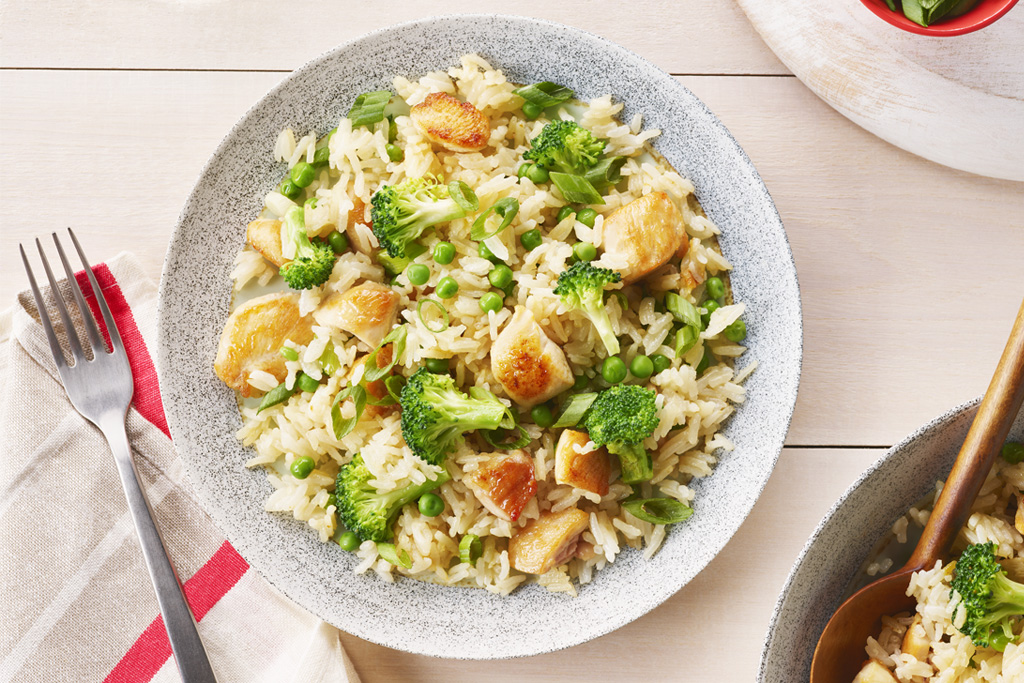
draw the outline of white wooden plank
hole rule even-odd
[[[630,625],[596,640],[564,651],[529,658],[498,662],[471,662],[430,658],[394,651],[343,633],[342,641],[364,682],[395,681],[501,682],[540,681],[755,681],[763,640],[776,601],[794,560],[822,516],[860,473],[883,453],[877,450],[786,450],[781,455],[778,468],[744,526],[716,559],[698,577],[660,607]]]
[[[933,164],[886,144],[841,117],[792,78],[683,78],[728,125],[759,168],[779,207],[792,242],[802,286],[806,332],[803,382],[789,443],[813,445],[883,445],[893,443],[930,418],[984,390],[1024,289],[1019,265],[1024,262],[1024,185],[974,176]],[[234,121],[283,75],[250,73],[0,71],[0,89],[5,95],[0,117],[0,183],[11,191],[0,207],[4,249],[0,250],[0,301],[7,302],[24,284],[15,243],[72,224],[97,261],[125,248],[137,253],[150,276],[158,278],[167,241],[183,202],[207,158]]]
[[[0,7],[1,66],[33,67],[114,68],[262,69],[291,70],[322,53],[356,37],[396,23],[445,14],[470,13],[497,13],[530,16],[568,24],[614,40],[673,73],[788,73],[764,45],[734,3],[717,0],[689,0],[684,3],[661,0],[595,3],[585,0],[540,3],[530,0],[480,2],[473,0],[383,0],[376,2],[313,2],[302,0],[283,4],[274,0],[249,0],[245,2],[137,2],[133,0],[107,0],[86,6],[74,0],[6,0]]]

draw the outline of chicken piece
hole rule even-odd
[[[285,360],[280,354],[280,349],[287,339],[299,345],[306,345],[313,339],[312,320],[308,317],[300,317],[297,293],[275,293],[256,298],[246,302],[234,310],[229,317],[222,333],[214,366],[215,373],[227,385],[240,392],[243,397],[249,397],[260,393],[248,384],[247,379],[253,371],[262,370],[275,376],[279,381],[283,381],[287,374]]]
[[[481,150],[486,146],[490,136],[490,125],[486,116],[469,102],[463,102],[448,94],[435,92],[430,94],[420,103],[412,107],[410,115],[416,126],[432,141],[451,151],[460,152],[472,152]]]
[[[318,324],[337,328],[353,334],[372,348],[376,347],[391,330],[396,322],[399,296],[388,287],[372,282],[367,282],[340,293],[331,294],[314,312],[313,317]]]
[[[927,662],[930,652],[930,642],[926,632],[922,624],[922,616],[917,614],[904,635],[901,647],[901,651],[906,654],[910,654],[920,662]]]
[[[597,557],[596,549],[593,544],[589,543],[590,542],[580,540],[578,541],[575,553],[575,557],[584,561],[588,561]]]
[[[505,455],[496,455],[488,460],[473,472],[466,475],[464,480],[482,504],[496,516],[507,521],[516,521],[527,503],[536,495],[537,487],[533,460],[523,450]]]
[[[604,220],[603,237],[604,256],[601,260],[621,273],[624,285],[635,282],[668,262],[674,256],[683,255],[688,247],[688,240],[682,215],[669,197],[664,192],[651,192],[615,210]]]
[[[281,221],[261,218],[248,223],[246,234],[248,243],[267,260],[279,268],[287,261],[283,256],[281,234]]]
[[[868,661],[853,680],[853,683],[900,683],[886,667],[876,660],[873,659]]]
[[[575,379],[561,348],[547,336],[528,309],[518,307],[513,317],[497,337],[491,349],[491,370],[510,398],[524,407],[530,407],[547,400],[572,386]]]
[[[1017,506],[1014,519],[1014,526],[1018,532],[1024,534],[1024,495],[1018,492],[1015,497]]]
[[[378,401],[389,395],[386,388],[384,378],[365,383],[368,399]],[[397,404],[382,406],[366,403],[361,419],[380,417],[393,413],[397,408]],[[378,351],[375,364],[379,368],[385,367],[392,361],[393,347],[389,344]],[[370,354],[366,354],[355,362],[348,377],[349,384],[356,380],[357,375],[360,380],[364,373],[365,363]]]
[[[590,437],[586,433],[566,428],[561,434],[557,443],[555,454],[555,476],[556,482],[595,493],[602,496],[608,493],[611,470],[611,462],[607,450],[603,447],[587,452],[581,452],[590,441]]]
[[[575,507],[570,507],[557,512],[543,512],[538,519],[532,521],[525,527],[521,529],[510,539],[508,547],[509,559],[512,567],[521,572],[532,574],[544,574],[552,568],[569,561],[576,552],[579,536],[589,527],[589,515]]]

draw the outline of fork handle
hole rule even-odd
[[[156,594],[163,621],[183,683],[216,683],[216,679],[194,619],[186,600],[179,580],[168,555],[134,464],[124,422],[125,415],[112,412],[102,417],[98,424],[111,448],[143,554]]]

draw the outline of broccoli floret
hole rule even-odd
[[[357,454],[350,463],[343,467],[337,475],[335,492],[338,517],[347,529],[358,535],[361,540],[371,540],[384,543],[393,537],[392,524],[402,506],[439,487],[450,479],[450,475],[443,469],[435,479],[380,494],[370,482],[374,477],[363,461],[361,455]]]
[[[597,138],[588,130],[569,120],[547,123],[540,134],[531,141],[531,149],[524,154],[524,158],[532,161],[550,170],[558,170],[572,174],[583,174],[600,160],[606,145],[605,141]]]
[[[431,178],[410,178],[395,186],[384,185],[374,195],[371,200],[372,229],[382,247],[392,257],[398,259],[405,257],[408,244],[419,238],[428,227],[465,217],[466,212],[449,194],[448,188]]]
[[[594,443],[598,446],[605,446],[610,453],[617,455],[620,461],[623,483],[632,484],[650,480],[653,476],[652,459],[643,447],[643,441],[651,435],[659,424],[656,405],[656,394],[655,390],[633,385],[616,385],[599,393],[586,414],[582,423]]]
[[[457,389],[452,376],[432,373],[423,366],[409,378],[400,395],[402,433],[407,444],[415,455],[434,465],[441,465],[462,439],[463,434],[473,430],[511,429],[515,423],[512,412],[490,392],[478,387],[470,388],[470,397]]]
[[[961,597],[961,609],[966,610],[966,618],[959,630],[970,638],[978,647],[990,647],[1000,651],[1016,639],[1013,629],[1016,619],[1024,614],[1024,585],[1010,580],[998,562],[995,554],[996,543],[989,543],[969,545],[956,563],[951,586]]]
[[[621,348],[612,327],[610,318],[604,304],[604,289],[607,285],[621,281],[621,274],[609,269],[597,267],[586,261],[578,261],[559,275],[557,285],[553,291],[560,296],[564,305],[570,308],[578,308],[584,311],[595,327],[609,355],[616,355]]]
[[[287,239],[295,245],[294,259],[281,266],[280,271],[289,287],[296,289],[308,289],[321,285],[330,278],[336,258],[333,249],[326,243],[313,243],[309,240],[304,223],[304,209],[298,205],[288,210],[284,220]]]

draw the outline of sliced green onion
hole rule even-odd
[[[447,187],[449,192],[449,196],[466,212],[471,212],[479,209],[479,199],[473,190],[464,181],[453,181],[448,183]]]
[[[370,382],[380,379],[389,373],[403,354],[406,347],[407,331],[404,325],[400,325],[389,333],[366,359],[365,363],[364,382]],[[376,360],[378,352],[388,343],[395,344],[392,350],[391,361],[385,367],[381,368],[377,366]]]
[[[361,417],[366,405],[367,393],[362,384],[355,384],[338,393],[333,402],[331,410],[332,426],[336,440],[340,440],[351,432]],[[355,415],[351,418],[346,419],[341,416],[341,403],[349,397],[354,401]]]
[[[393,95],[390,91],[371,91],[360,95],[356,98],[348,114],[353,128],[375,124],[385,119],[384,110]]]
[[[585,172],[584,176],[597,190],[603,190],[615,185],[621,180],[621,169],[627,158],[620,156],[602,158],[595,166]]]
[[[651,498],[634,500],[622,503],[622,507],[640,520],[653,524],[668,524],[681,522],[689,518],[693,513],[693,509],[672,498]]]
[[[550,178],[558,188],[567,202],[583,204],[606,204],[601,195],[590,181],[581,176],[552,171],[550,174]]]
[[[516,425],[513,429],[518,430],[519,436],[512,441],[502,440],[495,440],[495,434],[501,430],[482,430],[481,433],[485,441],[494,448],[501,450],[511,450],[523,448],[530,443],[531,439],[527,432],[522,426]]]
[[[695,346],[699,338],[699,328],[687,325],[678,330],[676,337],[674,348],[675,357],[680,358],[691,349]]]
[[[290,347],[281,347],[280,351],[280,355],[290,361],[297,361],[299,358],[298,352],[294,349]]]
[[[296,377],[295,387],[304,392],[313,393],[320,387],[320,382],[301,372]]]
[[[476,218],[472,226],[471,238],[478,241],[484,240],[499,234],[509,226],[518,213],[520,206],[519,201],[511,196],[499,200]],[[486,227],[487,219],[493,212],[503,219],[495,230],[488,231]]]
[[[390,543],[377,543],[377,550],[380,557],[393,565],[402,567],[407,569],[411,568],[412,563],[408,553],[403,549],[400,554],[394,544]]]
[[[627,295],[623,291],[619,290],[615,290],[610,293],[618,300],[621,310],[624,312],[629,310],[629,301]]]
[[[512,91],[528,102],[535,104],[543,109],[560,104],[571,98],[574,94],[572,90],[552,82],[539,82],[516,89]]]
[[[341,366],[340,360],[337,355],[335,348],[333,344],[328,344],[325,348],[318,361],[322,369],[327,376],[332,376],[337,373]]]
[[[265,394],[258,407],[257,413],[267,408],[284,402],[294,394],[296,390],[295,386],[289,390],[284,382]]]
[[[685,325],[702,328],[700,316],[695,306],[680,295],[674,292],[668,292],[665,296],[665,304],[666,308],[677,320]]]
[[[506,406],[491,392],[483,387],[473,386],[468,389],[468,393],[471,398],[482,401],[488,401],[500,403],[506,412],[499,424],[499,428],[504,429],[512,429],[518,425],[518,421],[517,414]]]
[[[479,537],[473,534],[467,534],[460,540],[459,547],[459,556],[462,563],[472,564],[478,560],[482,554],[482,543]]]
[[[433,333],[437,334],[443,332],[449,328],[449,315],[447,310],[439,301],[429,298],[420,299],[417,305],[417,315],[424,326]],[[424,318],[422,310],[425,304],[430,304],[434,306],[439,310],[442,317],[441,321],[434,322],[440,322],[440,326],[433,327]]]
[[[396,403],[399,401],[401,391],[406,382],[406,379],[400,375],[395,375],[387,378],[384,382],[385,387],[388,392],[390,398]]]
[[[572,396],[567,400],[559,417],[552,428],[563,428],[576,426],[582,419],[586,412],[597,398],[598,393],[580,393]]]

